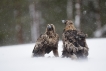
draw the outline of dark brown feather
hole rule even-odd
[[[55,57],[56,56],[57,58],[58,54],[58,45],[59,37],[57,33],[55,31],[55,26],[52,24],[48,24],[46,30],[44,34],[40,36],[37,40],[34,48],[33,51],[34,56],[43,56],[47,53],[51,53],[49,52],[53,51]]]
[[[86,34],[85,34],[81,31],[76,30],[73,23],[71,22],[73,21],[67,20],[65,24],[66,24],[66,26],[63,32],[62,38],[63,42],[63,53],[62,54],[64,58],[65,56],[68,57],[72,56],[73,54],[77,56],[77,58],[83,57],[87,57],[88,55],[88,51],[89,49],[86,42]]]

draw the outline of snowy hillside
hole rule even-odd
[[[89,52],[88,60],[72,60],[69,58],[60,58],[62,57],[55,58],[52,53],[52,51],[50,54],[46,54],[45,57],[40,57],[36,58],[35,56],[33,59],[32,55],[32,51],[34,47],[35,44],[34,43],[30,44],[17,45],[9,46],[4,46],[0,47],[0,71],[106,71],[106,38],[102,38],[100,39],[87,39],[87,42],[90,49]],[[62,46],[62,42],[59,42],[59,54],[61,57]]]

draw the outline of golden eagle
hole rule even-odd
[[[46,29],[45,33],[40,35],[40,36],[37,40],[34,48],[32,52],[34,55],[35,56],[43,56],[47,53],[51,53],[49,52],[53,51],[54,56],[58,57],[59,56],[58,51],[58,45],[59,37],[55,30],[55,26],[52,24],[48,24]]]
[[[70,20],[63,20],[61,21],[65,24],[65,28],[64,28],[62,36],[63,46],[62,56],[65,57],[71,57],[73,59],[74,58],[75,59],[84,57],[82,58],[86,58],[88,55],[88,51],[89,49],[86,43],[86,40],[85,39],[87,35],[82,32],[83,31],[78,31],[74,26],[73,22]]]

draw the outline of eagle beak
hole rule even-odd
[[[65,25],[66,21],[67,20],[62,20],[62,24],[63,22]]]
[[[47,29],[51,29],[51,25],[49,25],[48,24]]]

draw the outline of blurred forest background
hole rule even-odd
[[[75,24],[76,28],[83,31],[83,32],[88,34],[88,38],[93,38],[106,37],[106,0],[0,0],[0,46],[4,45],[8,45],[19,44],[35,42],[37,38],[41,33],[43,34],[45,30],[47,24],[54,24],[56,28],[56,30],[60,37],[60,41],[61,40],[61,36],[63,31],[63,29],[65,25],[61,23],[61,20],[68,20],[66,19],[72,20]]]

